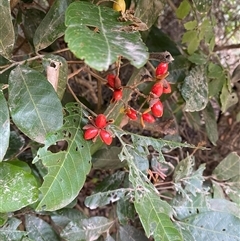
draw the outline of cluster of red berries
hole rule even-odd
[[[155,122],[155,118],[157,117],[161,117],[163,114],[163,105],[159,98],[163,94],[171,93],[171,87],[169,83],[165,78],[168,74],[168,63],[160,63],[157,67],[155,72],[156,76],[156,83],[153,85],[149,94],[148,100],[149,104],[149,108],[141,114],[141,118],[140,118],[142,126],[144,127],[145,126],[144,122],[152,123]],[[126,115],[132,120],[137,120],[137,116],[138,112],[134,109],[130,107],[127,107],[125,111]]]
[[[100,138],[105,144],[110,145],[112,142],[112,134],[110,131],[106,130],[107,125],[111,123],[113,121],[107,121],[106,117],[104,114],[100,114],[94,119],[90,116],[89,118],[90,124],[85,125],[83,128],[85,130],[84,133],[84,139],[87,140],[92,140],[94,143],[99,135],[100,137]]]
[[[171,93],[171,87],[168,81],[165,79],[168,75],[168,63],[162,62],[157,66],[155,73],[156,77],[156,83],[153,85],[149,94],[146,98],[149,104],[149,108],[142,113],[129,106],[125,107],[125,114],[132,120],[137,120],[140,114],[140,120],[143,127],[145,126],[144,122],[152,123],[155,122],[155,118],[163,116],[163,105],[159,98],[160,98],[162,94],[166,93]],[[110,145],[113,139],[112,134],[109,130],[105,130],[108,124],[112,123],[112,120],[107,121],[105,114],[100,114],[94,119],[93,117],[89,117],[89,123],[83,127],[84,131],[84,140],[91,140],[95,142],[98,136],[105,144]],[[123,88],[119,77],[113,74],[109,74],[107,77],[107,85],[113,92],[113,94],[111,102],[116,102],[122,99],[123,92]]]

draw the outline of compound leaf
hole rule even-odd
[[[19,66],[12,70],[9,77],[9,103],[10,111],[13,121],[22,132],[35,141],[43,143],[47,134],[52,131],[55,131],[61,127],[63,122],[62,106],[60,101],[57,95],[52,86],[42,74],[28,67],[24,66]]]
[[[48,170],[48,174],[44,177],[44,181],[40,189],[42,193],[42,198],[36,210],[43,210],[53,211],[64,207],[73,201],[76,197],[84,184],[86,177],[90,170],[91,166],[91,159],[89,142],[83,139],[83,132],[81,126],[82,114],[82,110],[80,107],[73,104],[66,105],[66,110],[68,114],[65,118],[65,122],[62,128],[54,134],[48,136],[45,143],[45,146],[39,149],[34,162],[41,160]],[[54,153],[49,150],[49,146],[55,145],[59,141],[65,141],[67,146],[65,150],[58,151],[57,153]]]
[[[146,62],[148,58],[147,48],[142,41],[139,32],[135,31],[126,31],[129,22],[121,22],[117,19],[121,16],[119,13],[110,8],[94,5],[88,2],[81,1],[79,2],[75,2],[70,5],[67,10],[65,23],[67,27],[65,34],[65,39],[71,51],[79,58],[85,60],[86,64],[95,69],[100,71],[103,70],[107,70],[111,64],[117,61],[118,57],[121,56],[130,60],[131,64],[138,68],[142,67]]]

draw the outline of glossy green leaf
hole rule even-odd
[[[47,79],[49,77],[48,74],[49,73],[51,74],[51,72],[55,73],[51,75],[52,76],[57,78],[56,84],[57,88],[57,92],[59,99],[62,99],[63,95],[64,95],[67,83],[68,73],[68,67],[66,59],[60,56],[56,55],[48,54],[50,55],[45,55],[42,62],[43,65],[47,74]]]
[[[65,19],[65,12],[68,6],[72,1],[70,0],[55,0],[53,4],[45,17],[36,30],[35,34],[34,35],[33,42],[35,47],[35,51],[38,52],[38,51],[47,47],[51,44],[58,38],[64,35],[64,32],[66,28],[64,23]]]
[[[14,30],[12,22],[11,12],[10,5],[10,1],[8,0],[1,0],[0,3],[0,13],[1,19],[0,36],[0,55],[4,56],[5,58],[10,59],[11,53],[13,49],[15,41],[15,37]]]
[[[240,166],[240,159],[239,155],[235,152],[232,152],[225,158],[220,162],[213,172],[213,173],[217,179],[222,180],[228,180],[231,178],[236,177],[240,177],[240,172],[239,174]]]
[[[154,24],[159,16],[159,13],[163,10],[163,6],[162,2],[157,0],[147,1],[143,0],[139,0],[137,3],[134,15],[135,16],[144,22],[147,26],[149,28]]]
[[[205,212],[200,214],[194,215],[178,223],[182,228],[190,232],[193,237],[197,240],[206,240],[217,241],[221,240],[228,241],[240,241],[239,232],[240,219],[232,215],[227,213],[217,212],[212,211],[210,212]]]
[[[1,183],[0,190],[0,212],[10,212],[18,210],[26,206],[36,202],[38,199],[38,189],[36,180],[34,176],[20,167],[10,164],[6,162],[2,162],[0,165],[0,179]]]
[[[22,240],[23,236],[25,236],[27,233],[25,231],[21,231],[17,229],[21,222],[19,219],[13,217],[12,216],[4,226],[0,228],[0,240],[3,241],[18,241]]]
[[[62,126],[63,120],[62,107],[61,103],[54,90],[52,86],[46,79],[43,75],[36,71],[28,67],[24,66],[19,66],[12,70],[9,79],[9,104],[11,116],[14,122],[21,131],[33,140],[38,142],[43,143],[47,134],[47,133],[58,130]]]
[[[231,106],[235,105],[238,101],[238,97],[236,93],[234,92],[231,93],[229,92],[227,84],[224,84],[222,90],[220,97],[221,103],[221,108],[222,112],[226,112]]]
[[[61,233],[61,237],[65,239],[63,240],[70,241],[89,240],[93,241],[98,239],[102,234],[108,232],[114,223],[115,222],[104,217],[95,216],[88,219],[84,219],[80,220],[77,222],[71,222],[65,227]]]
[[[45,16],[45,13],[42,11],[38,9],[30,8],[32,9],[27,9],[24,11],[23,18],[22,29],[23,27],[24,34],[28,41],[33,45],[33,38],[36,30],[41,22]]]
[[[0,144],[1,142],[0,149],[0,162],[2,161],[7,151],[9,145],[10,131],[10,120],[8,107],[7,102],[2,91],[0,90],[0,129]]]
[[[205,108],[208,102],[208,90],[207,77],[206,79],[204,68],[201,66],[197,66],[191,70],[189,74],[184,80],[184,82],[181,88],[181,93],[183,97],[186,102],[185,111],[191,111],[189,112],[199,111]]]
[[[131,64],[138,68],[142,67],[146,62],[148,58],[147,48],[142,41],[139,32],[135,31],[131,32],[127,32],[123,29],[128,26],[129,22],[122,22],[118,21],[119,13],[110,8],[94,5],[87,2],[81,1],[72,3],[67,9],[65,22],[67,27],[65,34],[65,39],[71,51],[80,59],[84,59],[86,64],[95,69],[100,71],[103,70],[107,70],[111,64],[117,61],[118,57],[121,56],[130,60]]]
[[[147,241],[149,240],[144,234],[141,230],[135,228],[135,227],[128,225],[124,225],[126,226],[120,226],[119,231],[120,241]]]
[[[161,200],[157,194],[151,193],[144,195],[136,193],[135,198],[134,205],[136,210],[138,214],[144,229],[147,236],[153,235],[155,241],[179,241],[183,240],[180,234],[171,221],[166,205],[168,205],[166,202]]]
[[[57,235],[56,233],[49,224],[40,218],[32,215],[25,215],[25,224],[26,230],[28,233],[28,237],[34,240],[35,241],[45,241],[49,240],[54,241],[60,241],[60,239]]]
[[[44,181],[40,189],[42,193],[42,198],[36,210],[46,210],[50,211],[57,210],[64,207],[70,203],[75,199],[86,180],[86,176],[89,172],[91,167],[91,159],[89,141],[84,140],[81,124],[83,116],[82,110],[78,105],[70,104],[65,108],[68,114],[65,118],[63,127],[54,134],[48,136],[43,147],[39,149],[36,157],[33,162],[37,162],[38,160],[42,160],[43,164],[48,170],[48,174],[44,177]],[[59,141],[66,141],[66,150],[60,150],[55,153],[50,151],[49,147],[56,144]]]
[[[188,0],[183,0],[178,8],[176,12],[176,16],[181,19],[184,19],[189,13],[191,9],[191,6]]]
[[[188,60],[192,62],[193,63],[197,64],[198,65],[202,65],[206,63],[208,59],[207,60],[207,56],[201,54],[195,53],[192,54],[192,55],[188,57]]]
[[[205,122],[205,124],[207,135],[209,139],[213,145],[216,145],[216,143],[218,139],[218,131],[217,122],[214,110],[212,107],[213,106],[209,103],[203,111],[203,115]]]

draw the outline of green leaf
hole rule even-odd
[[[7,151],[9,145],[10,131],[10,120],[8,106],[6,100],[2,91],[0,89],[0,107],[1,105],[0,114],[0,144],[1,142],[0,149],[0,162],[2,161]]]
[[[98,207],[102,207],[111,203],[113,203],[119,200],[120,199],[122,199],[129,195],[130,197],[131,193],[131,190],[123,188],[119,189],[103,192],[99,192],[87,197],[86,198],[84,202],[85,206],[86,206],[91,209],[95,209]]]
[[[100,217],[96,216],[88,219],[77,220],[79,221],[77,222],[71,222],[63,229],[61,233],[61,237],[65,239],[70,241],[89,240],[96,240],[104,233],[108,232],[114,223],[115,222],[104,217]]]
[[[25,231],[21,231],[17,229],[21,222],[20,220],[13,217],[12,216],[4,226],[0,228],[0,240],[3,241],[19,241],[23,239],[21,238],[27,234]]]
[[[189,13],[191,9],[191,5],[189,4],[188,0],[183,0],[178,8],[176,12],[176,16],[181,19],[184,19]]]
[[[223,86],[222,91],[220,96],[221,104],[221,108],[222,112],[226,112],[231,106],[235,105],[238,101],[238,97],[236,93],[234,92],[231,93],[229,92],[227,84],[225,83]]]
[[[42,143],[44,142],[46,135],[50,132],[55,131],[61,127],[63,121],[62,106],[52,86],[46,79],[43,75],[36,71],[28,67],[24,66],[19,66],[12,70],[9,79],[9,105],[12,118],[14,122],[21,131],[29,137],[35,141]]]
[[[181,93],[183,97],[186,102],[185,111],[191,111],[189,112],[199,111],[205,108],[208,102],[208,89],[207,80],[203,66],[197,66],[191,70],[189,74],[184,80],[184,82],[181,89]]]
[[[80,59],[84,59],[86,64],[95,69],[100,71],[108,69],[111,64],[117,61],[118,57],[121,56],[130,60],[131,64],[138,68],[142,67],[146,62],[148,58],[147,48],[142,41],[139,32],[126,32],[124,30],[130,22],[122,22],[118,21],[119,13],[110,8],[94,5],[87,2],[81,1],[72,3],[67,9],[65,22],[67,27],[65,34],[65,39],[71,51]]]
[[[147,239],[147,238],[141,230],[135,228],[135,227],[128,225],[124,225],[126,226],[120,226],[119,231],[120,240],[123,241],[147,241],[150,239]]]
[[[239,156],[236,152],[232,152],[225,158],[220,162],[218,166],[214,169],[213,173],[216,179],[224,181],[236,177],[240,177],[240,172],[239,174],[240,166],[240,158]]]
[[[64,32],[66,28],[64,23],[65,17],[65,12],[68,6],[72,1],[73,0],[55,0],[53,4],[45,17],[36,30],[35,34],[34,35],[33,42],[35,47],[35,51],[38,52],[38,51],[47,47],[51,44],[58,38],[64,35]]]
[[[179,241],[183,240],[182,237],[178,231],[174,226],[170,219],[169,213],[170,205],[168,208],[168,204],[160,199],[159,196],[153,193],[145,194],[139,194],[136,192],[134,204],[136,210],[138,214],[146,234],[148,238],[151,235],[153,235],[155,241]]]
[[[137,3],[137,4],[134,15],[136,17],[143,21],[147,26],[149,28],[153,27],[152,26],[156,21],[159,16],[159,11],[160,13],[163,9],[163,5],[162,2],[157,0],[147,1],[143,0],[139,0]]]
[[[18,210],[24,207],[36,202],[38,199],[38,190],[37,183],[35,177],[31,173],[27,172],[22,168],[15,165],[10,164],[6,162],[2,162],[0,165],[0,180],[1,184],[0,189],[0,212],[10,212]]]
[[[239,231],[240,219],[239,219],[232,215],[227,213],[217,212],[212,211],[210,212],[206,212],[191,216],[184,220],[186,222],[178,222],[179,225],[184,229],[190,232],[193,237],[197,240],[206,240],[217,241],[221,240],[228,241],[236,241],[240,240]]]
[[[43,59],[42,58],[42,63],[45,69],[46,74],[47,72],[47,77],[50,82],[51,82],[54,87],[55,84],[57,91],[57,92],[59,99],[63,99],[62,98],[65,92],[67,82],[68,74],[68,67],[66,59],[62,57],[57,55],[49,54],[50,55],[45,55]]]
[[[48,136],[45,142],[45,146],[39,149],[37,155],[33,161],[34,162],[41,160],[48,170],[48,174],[44,177],[44,181],[40,189],[42,193],[42,198],[36,210],[43,210],[53,211],[64,207],[70,203],[75,199],[86,180],[86,176],[89,172],[91,167],[90,143],[84,139],[81,124],[83,116],[82,109],[77,105],[69,104],[65,107],[68,114],[65,118],[63,127],[54,134]],[[56,153],[51,152],[49,149],[50,146],[55,145],[59,141],[65,141],[67,146],[65,150],[60,150]]]
[[[5,58],[10,59],[11,53],[13,49],[15,41],[15,37],[14,30],[12,22],[11,12],[10,5],[10,1],[8,0],[1,0],[0,3],[0,12],[1,20],[0,37],[0,55],[4,56]]]
[[[173,176],[174,180],[174,184],[177,191],[182,193],[185,197],[189,199],[188,193],[189,194],[190,193],[195,196],[197,192],[198,193],[202,192],[202,185],[204,180],[203,176],[203,172],[205,168],[205,164],[201,164],[197,170],[194,170],[195,164],[195,160],[193,156],[188,156],[188,157],[184,159],[176,166],[175,171]]]
[[[207,56],[201,54],[195,53],[192,54],[192,55],[188,57],[188,60],[192,62],[193,63],[197,64],[198,65],[204,65],[207,61],[207,59],[208,61]]]
[[[0,227],[1,227],[8,221],[8,213],[0,213]],[[1,232],[1,228],[0,228],[0,232]]]
[[[127,201],[125,197],[124,199],[122,199],[118,200],[117,205],[116,211],[118,220],[120,224],[125,225],[129,223],[129,220],[134,220],[136,214],[135,209],[133,203],[128,200]]]
[[[110,148],[106,149],[101,149],[94,153],[93,157],[92,155],[92,160],[93,168],[96,169],[113,169],[111,170],[122,168],[126,166],[126,161],[124,162],[120,162],[118,155],[121,151],[121,147],[111,146]]]
[[[197,28],[197,21],[195,20],[187,22],[184,24],[184,28],[187,30],[193,30],[196,26]]]
[[[212,0],[193,0],[193,2],[195,6],[195,7],[200,13],[204,13],[208,12],[212,5]]]
[[[198,34],[198,31],[196,30],[188,30],[190,31],[186,31],[183,35],[182,39],[182,43],[189,43],[193,41],[197,38]]]
[[[209,103],[203,111],[202,113],[203,113],[207,135],[212,144],[216,146],[216,143],[218,139],[218,130],[216,118],[214,110],[212,107],[213,106]]]
[[[60,239],[57,235],[56,233],[48,223],[42,220],[42,219],[32,215],[25,215],[25,224],[26,230],[28,233],[28,237],[34,240],[35,241],[44,241],[48,240],[55,241],[60,241]]]

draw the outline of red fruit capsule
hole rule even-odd
[[[108,74],[107,77],[107,84],[110,86],[108,87],[114,88],[115,84],[115,75],[113,74]]]
[[[171,93],[171,86],[168,81],[165,81],[163,85],[163,93],[165,93],[166,94]]]
[[[122,89],[116,89],[115,91],[114,89],[113,96],[112,100],[115,101],[120,101],[118,100],[122,99]]]
[[[99,128],[105,128],[107,124],[107,120],[104,114],[99,114],[95,119],[95,125]]]
[[[98,129],[94,127],[90,128],[89,128],[85,130],[84,134],[84,138],[85,140],[89,140],[95,138],[98,134]]]
[[[135,109],[131,108],[130,108],[126,110],[126,114],[130,119],[135,120],[137,119],[137,113]]]
[[[104,130],[101,130],[100,133],[100,137],[103,142],[107,145],[110,145],[112,143],[112,139],[113,139],[111,135],[108,131]]]
[[[166,74],[168,70],[168,63],[160,63],[157,67],[155,72],[156,76],[160,76]]]
[[[150,123],[151,123],[155,122],[155,118],[149,113],[143,113],[142,115],[142,119],[147,122]]]
[[[163,91],[163,86],[162,82],[157,82],[159,83],[155,83],[152,87],[151,92],[157,96],[158,97],[160,97],[162,95]]]
[[[163,106],[161,101],[159,99],[151,108],[151,110],[154,116],[157,117],[161,117],[163,114]]]

